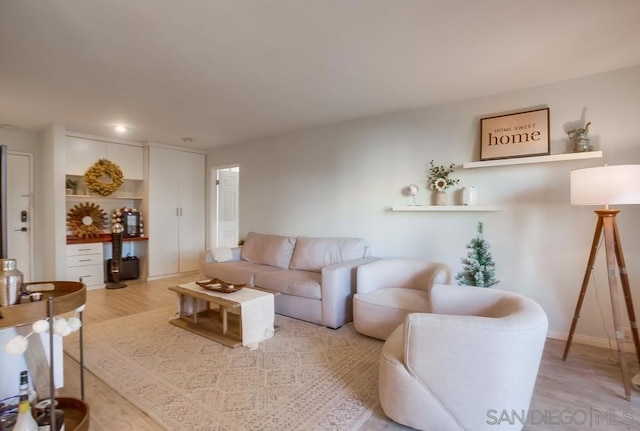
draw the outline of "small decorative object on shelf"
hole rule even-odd
[[[74,206],[67,215],[67,224],[71,232],[78,238],[87,238],[98,237],[104,232],[106,225],[106,214],[102,208],[98,205],[93,203],[85,202]]]
[[[587,135],[591,122],[587,122],[583,128],[579,128],[568,131],[567,133],[574,145],[575,152],[586,152],[592,150],[589,139]]]
[[[434,205],[447,205],[447,197],[445,193],[446,189],[459,183],[459,179],[449,177],[454,172],[454,163],[450,163],[448,167],[443,166],[445,165],[436,166],[433,160],[430,160],[428,168],[427,185],[433,190],[435,191],[434,196]]]
[[[414,207],[416,204],[417,206],[415,196],[417,195],[418,191],[418,186],[414,184],[412,184],[407,187],[407,191],[412,198]]]
[[[467,247],[468,251],[467,256],[461,259],[464,266],[462,271],[456,275],[456,279],[459,285],[475,286],[482,287],[490,287],[500,282],[495,277],[495,264],[489,250],[490,244],[483,238],[483,223],[479,222],[476,237],[471,240]]]
[[[464,187],[462,190],[462,204],[465,205],[470,206],[477,205],[478,198],[477,197],[477,188],[473,186],[469,186],[471,187]]]
[[[114,210],[111,217],[111,224],[119,223],[123,225],[123,237],[127,238],[138,237],[144,237],[143,216],[137,208],[131,208],[125,207]]]
[[[124,180],[123,174],[119,166],[106,159],[101,159],[84,173],[84,181],[89,191],[94,191],[103,196],[108,196],[114,193],[122,184]],[[105,181],[105,177],[109,179],[109,181]]]
[[[77,190],[78,182],[68,177],[67,176],[65,184],[66,192],[67,195],[73,195],[77,194]]]

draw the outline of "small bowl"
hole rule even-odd
[[[30,293],[30,298],[31,302],[33,302],[40,301],[42,298],[42,292],[34,292]]]

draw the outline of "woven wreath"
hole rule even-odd
[[[84,175],[84,182],[89,190],[94,191],[103,196],[108,196],[115,192],[122,184],[124,180],[123,174],[119,166],[106,159],[101,159],[87,170]],[[110,181],[105,181],[105,177],[110,179]]]
[[[88,238],[97,237],[104,233],[107,220],[107,216],[103,209],[97,204],[87,202],[75,205],[67,215],[67,224],[70,231],[78,238]]]

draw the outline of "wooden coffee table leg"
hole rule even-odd
[[[198,315],[197,306],[198,302],[196,298],[194,297],[192,297],[192,320],[194,324],[197,324],[197,313]]]
[[[226,335],[228,331],[228,321],[227,310],[226,306],[220,305],[220,309],[222,321],[222,335]]]

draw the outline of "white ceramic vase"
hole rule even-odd
[[[446,192],[442,191],[434,191],[433,198],[433,204],[437,206],[442,206],[447,205],[447,196]]]
[[[465,205],[471,206],[473,205],[477,205],[477,191],[476,187],[470,186],[472,187],[464,187],[462,191],[462,204]]]

